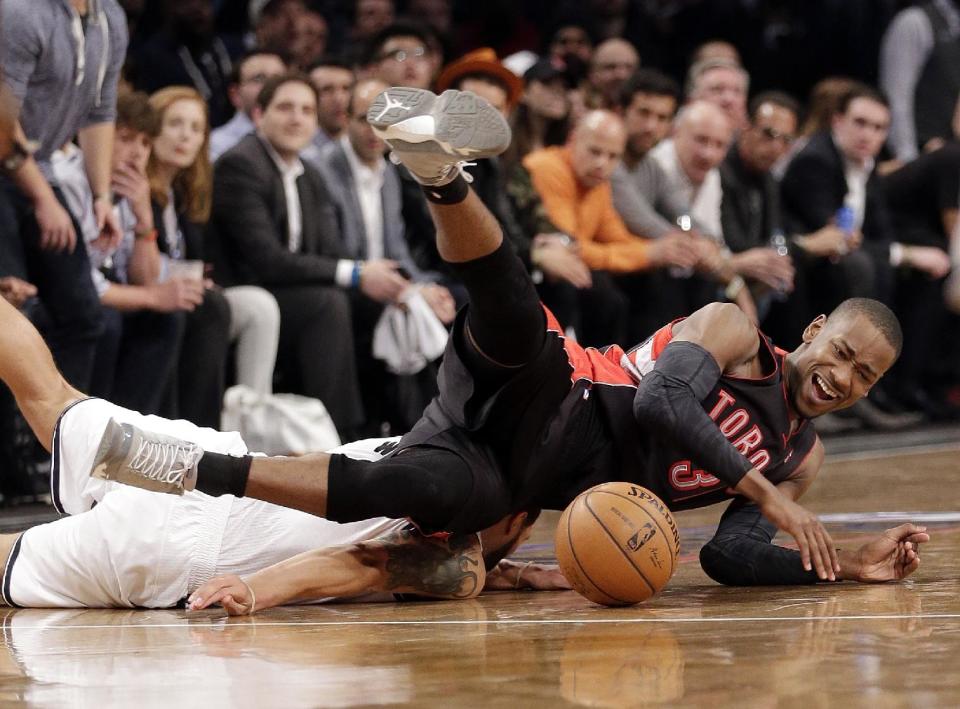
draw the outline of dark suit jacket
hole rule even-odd
[[[341,243],[334,204],[318,171],[311,165],[304,163],[304,172],[297,181],[302,217],[302,236],[299,252],[291,252],[287,245],[287,206],[280,172],[258,136],[252,133],[221,156],[214,166],[214,191],[210,230],[217,282],[223,285],[249,285],[274,286],[304,284],[333,284],[337,261],[348,257]]]
[[[810,233],[825,226],[842,206],[848,190],[845,175],[843,159],[829,132],[821,132],[811,136],[808,142],[791,160],[781,184],[782,205],[788,225],[794,233]],[[893,232],[880,181],[874,171],[867,181],[865,212],[863,228],[864,246],[880,259],[888,258],[890,244],[893,240]]]
[[[368,258],[366,229],[351,167],[343,147],[339,141],[332,141],[321,149],[319,160],[316,165],[320,172],[337,208],[341,237],[347,254],[350,258],[363,260]],[[398,262],[410,273],[414,280],[426,280],[426,275],[418,268],[411,255],[406,240],[402,209],[402,198],[400,180],[395,166],[387,161],[384,174],[384,182],[381,190],[383,229],[383,257]]]
[[[735,142],[720,168],[722,191],[721,217],[724,240],[729,248],[736,253],[767,245],[774,232],[782,227],[778,186],[770,174],[757,175],[748,169],[739,154],[739,147]]]

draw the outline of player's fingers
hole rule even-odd
[[[829,561],[831,570],[831,580],[835,580],[836,574],[840,572],[840,567],[838,551],[829,533],[822,524],[818,522],[818,524]]]
[[[915,572],[919,568],[920,562],[920,558],[915,556],[914,558],[910,560],[900,568],[903,570],[901,571],[900,578],[904,578]]]
[[[792,534],[798,545],[801,556],[801,560],[803,567],[806,571],[810,571],[812,567],[811,564],[810,548],[805,535],[803,531],[801,530]]]
[[[905,523],[893,528],[891,528],[886,530],[885,534],[893,538],[898,539],[912,534],[926,532],[926,526],[920,526],[909,523]]]
[[[249,612],[250,605],[239,601],[231,595],[226,595],[221,603],[221,604],[230,616],[235,616],[245,615]]]
[[[227,594],[220,600],[220,605],[226,610],[228,614],[232,616],[241,614],[238,610],[237,605],[234,599],[231,595]]]
[[[201,595],[198,594],[194,601],[190,605],[196,610],[207,608],[221,601],[228,591],[227,587],[216,589],[212,589],[205,594]]]
[[[828,560],[824,558],[823,550],[821,541],[814,529],[807,530],[807,537],[810,547],[810,554],[813,567],[820,579],[825,581],[828,577]]]
[[[835,581],[838,568],[835,552],[830,536],[822,525],[818,521],[814,530],[825,569],[827,580]]]

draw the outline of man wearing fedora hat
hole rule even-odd
[[[508,175],[500,156],[475,161],[465,169],[473,178],[473,189],[497,218],[506,234],[512,241],[528,268],[534,273],[539,296],[558,316],[565,327],[574,327],[579,338],[605,342],[616,333],[622,315],[619,300],[604,283],[596,283],[571,238],[551,224],[549,229],[540,228],[538,232],[526,229],[514,203],[508,196]],[[437,80],[437,91],[455,89],[472,92],[485,99],[508,119],[524,92],[524,81],[501,63],[493,49],[483,48],[469,53],[446,67]],[[578,313],[585,309],[610,316],[594,318],[586,329]]]

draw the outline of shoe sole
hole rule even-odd
[[[486,101],[472,93],[449,90],[438,96],[426,90],[404,87],[395,87],[382,92],[369,107],[367,121],[382,138],[389,141],[394,148],[412,152],[437,152],[463,159],[492,157],[501,153],[509,146],[511,137],[510,128],[501,114]]]

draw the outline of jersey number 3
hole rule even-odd
[[[669,479],[672,486],[678,490],[685,491],[705,487],[711,487],[720,483],[720,480],[715,476],[702,470],[692,469],[691,461],[687,460],[675,462],[671,467],[669,474]]]

